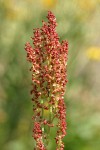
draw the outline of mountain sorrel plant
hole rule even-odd
[[[34,29],[34,37],[32,37],[32,39],[34,47],[31,46],[30,43],[26,43],[25,48],[25,49],[27,53],[27,59],[30,63],[31,61],[32,66],[30,70],[32,71],[32,90],[31,90],[33,105],[33,110],[34,114],[32,118],[33,120],[33,136],[35,140],[35,146],[34,150],[46,150],[48,149],[48,145],[50,130],[52,128],[55,126],[57,127],[57,131],[55,139],[57,145],[56,150],[62,150],[64,149],[64,145],[62,141],[63,138],[66,134],[66,112],[64,100],[65,87],[67,82],[66,75],[66,65],[68,50],[68,42],[66,41],[62,41],[62,43],[59,42],[59,38],[55,28],[57,27],[56,19],[52,12],[48,11],[48,21],[46,24],[43,20],[43,26],[40,28]],[[54,122],[55,118],[57,121],[56,125]],[[46,110],[48,114],[46,117],[45,114]]]

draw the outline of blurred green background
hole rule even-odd
[[[56,15],[58,25],[57,30],[61,40],[67,39],[69,43],[68,70],[68,83],[66,87],[65,101],[67,108],[67,125],[68,123],[67,135],[64,139],[65,146],[65,150],[100,150],[100,0],[0,0],[0,150],[33,150],[34,144],[32,136],[32,105],[30,93],[31,85],[31,74],[29,71],[29,64],[26,60],[26,53],[24,49],[24,46],[27,41],[29,41],[33,33],[33,28],[40,27],[42,24],[42,20],[46,21],[47,11],[50,10]],[[51,140],[49,148],[53,150],[55,149],[55,145],[53,140]]]

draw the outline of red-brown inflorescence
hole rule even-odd
[[[56,117],[58,119],[57,128],[57,134],[55,138],[57,145],[57,146],[56,150],[62,150],[64,149],[64,145],[62,141],[63,138],[66,134],[66,110],[64,102],[64,98],[65,88],[67,82],[66,75],[66,71],[68,48],[68,42],[66,41],[62,41],[62,43],[59,42],[59,38],[57,33],[56,32],[56,27],[57,25],[55,16],[53,15],[51,11],[48,11],[48,21],[47,23],[43,22],[43,26],[34,30],[34,35],[32,38],[33,43],[34,47],[31,46],[30,43],[26,43],[25,48],[25,49],[27,53],[27,59],[30,63],[31,61],[32,66],[30,70],[32,71],[32,90],[31,90],[33,105],[33,121],[34,125],[33,130],[33,136],[36,142],[36,146],[35,146],[34,150],[47,150],[48,139],[48,135],[50,130],[54,125],[53,122]],[[44,112],[47,111],[49,115],[45,117]]]

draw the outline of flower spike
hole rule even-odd
[[[55,127],[54,120],[57,119],[57,123],[56,125],[57,129],[57,133],[55,137],[55,140],[57,145],[56,150],[63,150],[64,148],[64,144],[62,140],[63,138],[66,134],[66,107],[64,101],[65,88],[67,81],[66,66],[68,51],[68,42],[63,40],[61,44],[59,41],[59,37],[57,33],[56,32],[56,25],[57,27],[56,19],[52,12],[48,11],[48,21],[47,23],[43,21],[43,26],[40,28],[34,29],[33,35],[32,39],[34,47],[31,46],[30,43],[26,43],[25,48],[25,49],[27,53],[27,59],[32,65],[30,71],[31,69],[32,75],[32,90],[31,90],[33,105],[33,113],[34,113],[32,118],[33,120],[33,136],[36,143],[34,150],[47,150],[48,143],[49,139],[50,128],[51,128]],[[47,112],[48,116],[45,116],[45,112]]]

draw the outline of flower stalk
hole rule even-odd
[[[66,70],[68,50],[68,42],[66,41],[59,42],[59,38],[57,33],[56,32],[56,25],[57,27],[56,19],[52,12],[48,11],[48,21],[47,23],[43,21],[43,26],[40,28],[34,29],[34,35],[32,38],[33,43],[34,47],[31,46],[29,42],[26,43],[25,48],[25,49],[27,53],[27,59],[32,65],[31,69],[30,69],[32,73],[32,90],[31,90],[33,105],[33,113],[34,113],[32,118],[33,120],[33,136],[35,140],[36,144],[34,150],[47,150],[49,138],[49,133],[51,128],[55,126],[57,127],[57,133],[55,139],[55,140],[57,144],[56,150],[62,150],[64,149],[64,145],[62,141],[63,138],[66,134],[66,109],[65,105],[64,100],[65,87],[67,82],[67,77]],[[54,119],[57,119],[57,124],[55,125],[54,123]],[[49,116],[45,116],[45,111],[47,111]]]

